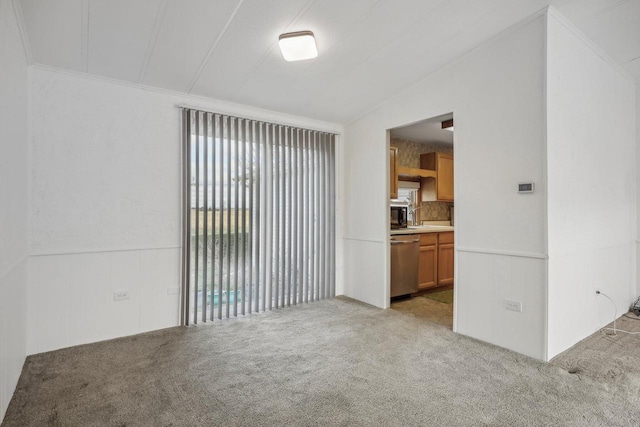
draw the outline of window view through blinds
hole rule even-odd
[[[264,311],[335,296],[335,135],[326,133],[183,108],[183,273],[183,323],[193,324]]]

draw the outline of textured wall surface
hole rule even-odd
[[[32,255],[112,249],[130,249],[179,246],[180,202],[180,158],[179,110],[171,105],[167,95],[34,69],[32,75],[32,109],[31,222],[30,247]]]
[[[482,337],[483,341],[497,343],[514,351],[540,359],[544,358],[544,350],[546,343],[546,337],[543,325],[544,318],[538,309],[546,305],[546,289],[539,284],[546,282],[547,261],[540,258],[462,251],[457,253],[456,283],[465,287],[457,296],[465,300],[458,302],[457,332],[474,337]],[[523,302],[522,312],[505,311],[503,298]],[[526,335],[521,337],[521,331],[526,331]],[[486,295],[500,296],[491,298]]]
[[[568,22],[554,13],[548,17],[548,96],[547,170],[548,174],[549,327],[549,357],[553,357],[610,322],[614,313],[614,306],[607,298],[595,293],[596,288],[611,297],[619,314],[627,311],[635,293],[636,176],[635,86],[633,81],[619,72],[616,65],[606,60],[597,49]]]
[[[27,311],[27,261],[24,257],[23,260],[17,263],[14,268],[4,274],[0,279],[0,423],[4,415],[7,407],[12,397],[22,369],[27,354],[27,323],[26,319]]]
[[[636,297],[640,297],[640,167],[637,166],[640,165],[640,142],[640,85],[636,85],[636,118],[635,122],[636,126],[636,184],[636,279],[636,287],[634,295]]]
[[[180,249],[167,249],[135,250],[40,256],[31,257],[29,261],[30,284],[28,297],[30,302],[28,309],[28,353],[32,354],[179,325],[179,311]],[[117,290],[128,290],[130,299],[114,302],[113,292]]]
[[[27,199],[27,123],[27,66],[20,36],[11,0],[0,0],[0,174],[0,275],[4,274],[26,255]]]
[[[31,123],[30,256],[29,263],[28,350],[30,354],[178,325],[179,294],[180,198],[180,117],[176,98],[164,94],[93,79],[32,68],[31,73]],[[114,291],[129,291],[129,300],[114,301]]]
[[[27,117],[27,65],[14,9],[11,0],[0,0],[0,423],[12,396],[26,356],[26,335],[27,241]]]

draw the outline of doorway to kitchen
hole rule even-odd
[[[390,258],[391,278],[390,283],[391,309],[411,313],[453,329],[455,276],[454,269],[455,246],[454,181],[454,135],[453,112],[389,130],[390,180],[389,208],[391,213],[390,234]]]

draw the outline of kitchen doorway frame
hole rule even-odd
[[[390,161],[391,131],[398,128],[410,126],[414,124],[449,114],[456,116],[456,110],[451,111],[408,122],[400,123],[386,129],[386,142],[385,146],[386,160],[386,189],[385,198],[387,202],[385,227],[386,257],[386,270],[388,273],[386,279],[385,296],[388,306],[385,308],[390,308],[391,304],[390,299],[390,289],[391,283],[390,240],[391,236],[389,232],[390,216],[390,208],[391,204],[390,199]],[[457,333],[458,295],[458,290],[460,285],[457,280],[459,268],[458,246],[459,238],[459,232],[457,228],[454,232],[454,264],[453,305],[453,324],[452,328],[453,332]],[[453,135],[453,152],[454,174],[454,206],[459,194],[458,186],[456,186],[457,166],[455,151],[455,141],[456,138],[454,130]]]

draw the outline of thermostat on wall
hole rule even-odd
[[[518,183],[518,193],[533,193],[534,191],[534,183],[532,182],[528,182],[526,183]]]

